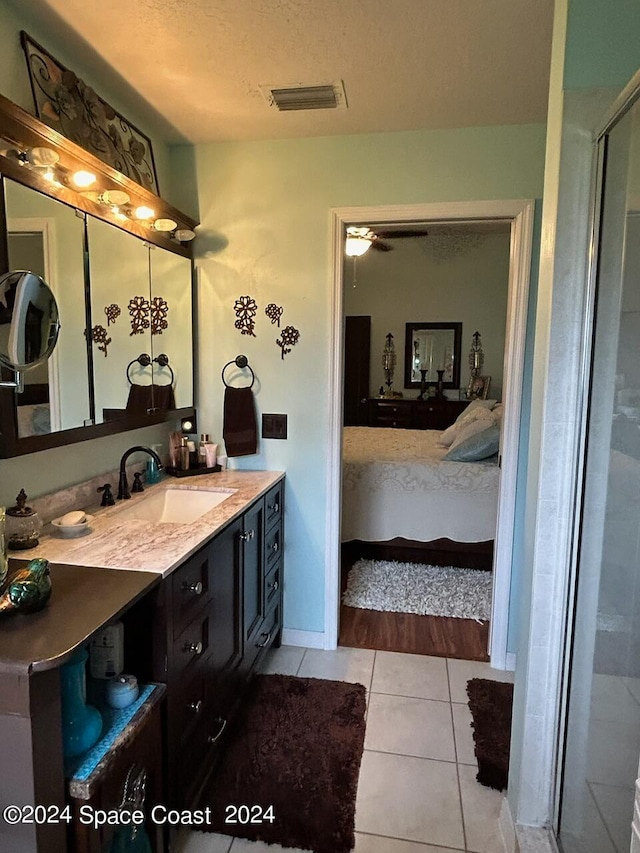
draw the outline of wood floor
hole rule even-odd
[[[339,644],[343,646],[438,656],[469,660],[488,661],[489,621],[480,623],[474,620],[377,611],[348,607],[341,603]],[[358,548],[343,548],[342,561],[342,591],[346,588],[348,572],[355,560],[364,555],[358,553]]]

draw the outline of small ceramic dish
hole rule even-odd
[[[86,534],[90,529],[90,524],[94,517],[87,514],[81,523],[73,525],[63,525],[60,518],[52,520],[51,524],[60,534],[63,538],[71,538],[80,536]]]

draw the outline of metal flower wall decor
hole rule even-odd
[[[159,194],[157,177],[151,143],[147,137],[98,95],[72,71],[67,69],[27,34],[23,30],[20,36],[25,53],[37,117],[123,174],[155,193]]]
[[[266,306],[265,311],[266,316],[271,320],[271,324],[277,324],[280,328],[280,320],[283,313],[283,308],[274,303],[271,303]]]
[[[284,359],[285,355],[291,352],[291,348],[298,343],[300,336],[300,332],[294,327],[289,325],[282,329],[280,338],[276,340],[277,345],[281,348],[281,359]]]
[[[150,304],[151,320],[151,335],[161,335],[168,327],[168,322],[167,317],[169,309],[167,301],[160,297],[153,297]]]
[[[89,337],[92,342],[98,345],[99,350],[104,353],[105,359],[108,355],[108,347],[112,340],[108,335],[106,328],[101,325],[96,325],[91,330],[88,335],[85,329],[85,337]]]
[[[115,302],[104,308],[104,312],[107,318],[107,325],[115,324],[116,320],[121,314],[121,309]]]
[[[237,318],[234,325],[240,331],[242,335],[249,335],[255,337],[255,317],[258,307],[254,299],[250,295],[238,297],[234,304],[234,310]]]
[[[144,334],[144,331],[150,327],[150,321],[149,317],[150,309],[150,303],[144,296],[135,296],[129,301],[128,308],[131,319],[131,329],[130,336],[140,334]]]

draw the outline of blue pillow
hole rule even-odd
[[[499,426],[491,425],[484,430],[469,437],[454,448],[450,449],[443,460],[467,462],[484,460],[496,454],[499,448],[500,432]]]

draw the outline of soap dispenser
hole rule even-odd
[[[7,547],[11,550],[24,550],[36,547],[39,543],[39,536],[42,530],[42,523],[36,511],[26,505],[27,495],[22,488],[16,499],[16,505],[6,510],[5,534],[7,541]]]

